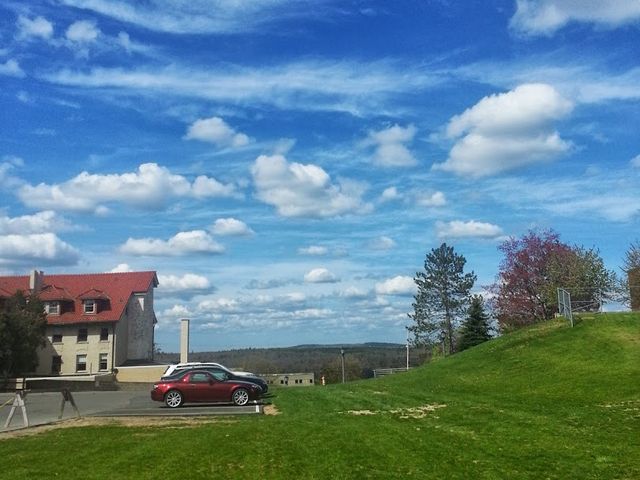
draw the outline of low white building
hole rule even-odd
[[[111,372],[115,367],[129,363],[151,361],[153,357],[154,329],[156,318],[153,307],[153,289],[159,285],[155,271],[88,274],[48,275],[34,270],[30,276],[0,277],[0,300],[19,291],[36,294],[44,303],[47,314],[47,345],[39,351],[39,365],[35,373],[41,375],[61,375]]]

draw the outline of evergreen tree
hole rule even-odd
[[[454,334],[460,317],[467,308],[470,296],[470,291],[476,281],[476,276],[473,272],[464,274],[464,268],[466,261],[465,257],[456,253],[453,248],[445,243],[425,256],[424,271],[417,272],[414,281],[418,288],[413,304],[414,312],[408,315],[415,323],[408,328],[413,333],[416,344],[428,344],[441,343],[443,347],[443,352],[453,353],[455,351]]]
[[[38,363],[37,348],[45,346],[46,332],[46,317],[43,304],[36,296],[25,297],[21,291],[5,300],[3,307],[0,311],[0,375],[6,378],[32,372],[36,369]]]
[[[468,310],[468,315],[462,327],[459,343],[459,351],[461,351],[489,340],[492,337],[489,333],[489,318],[484,309],[484,301],[482,295],[474,295],[471,300],[471,304]]]

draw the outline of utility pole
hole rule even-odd
[[[410,358],[409,354],[410,342],[410,337],[409,328],[405,326],[407,334],[406,345],[406,367],[407,371],[409,370],[410,366]]]
[[[345,354],[344,349],[342,346],[340,351],[341,355],[342,377],[342,383],[345,383],[345,365],[344,356]]]

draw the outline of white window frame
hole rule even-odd
[[[49,302],[45,302],[45,311],[47,315],[60,315],[61,306],[59,301],[51,301]],[[57,307],[53,310],[52,307]]]
[[[93,299],[85,299],[87,300],[83,300],[83,312],[86,314],[96,314],[97,312],[97,301]],[[90,304],[92,307],[90,310],[87,308]]]
[[[99,371],[107,371],[108,369],[108,353],[100,353],[99,356]],[[105,368],[102,368],[102,367],[103,357],[104,359]]]
[[[87,356],[88,358],[87,354],[77,354],[76,357],[76,372],[84,372],[88,371]],[[84,369],[80,369],[79,367],[80,363],[80,358],[84,356]]]

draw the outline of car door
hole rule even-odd
[[[192,401],[197,402],[216,402],[229,401],[230,397],[230,392],[229,385],[224,382],[219,380],[209,372],[205,371],[191,372],[190,382],[192,394]]]
[[[183,385],[182,388],[185,402],[201,402],[203,397],[203,390],[208,383],[210,379],[206,376],[206,372],[200,372],[194,371],[186,374],[182,381]]]

